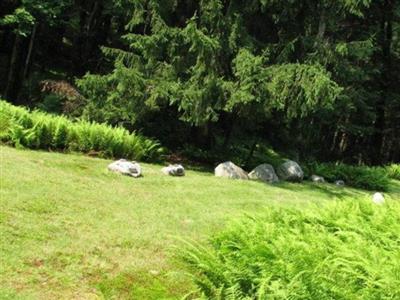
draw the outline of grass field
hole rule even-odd
[[[213,177],[212,173],[189,171],[184,178],[167,177],[160,173],[161,165],[142,164],[144,177],[135,179],[108,172],[106,168],[110,161],[77,155],[21,150],[0,146],[0,199],[1,203],[0,222],[0,299],[178,299],[191,288],[180,266],[170,258],[173,251],[179,251],[180,239],[204,240],[223,227],[228,219],[247,213],[251,214],[272,205],[295,206],[305,210],[310,203],[323,205],[328,201],[352,201],[370,196],[372,192],[336,187],[331,185],[297,184],[280,184],[273,186],[251,181],[234,181]],[[394,182],[388,197],[400,199],[400,182]]]

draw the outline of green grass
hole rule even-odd
[[[135,179],[108,172],[106,168],[110,161],[83,156],[15,149],[7,147],[0,147],[0,263],[0,299],[176,299],[194,288],[180,267],[170,259],[172,249],[180,245],[180,238],[204,241],[223,228],[226,222],[245,213],[251,214],[269,207],[294,207],[308,209],[310,203],[322,206],[329,202],[340,200],[348,201],[370,197],[370,193],[359,190],[338,188],[332,185],[294,184],[267,185],[259,182],[225,180],[204,172],[187,171],[187,176],[180,178],[167,177],[160,174],[161,165],[142,164],[144,177]],[[400,198],[400,190],[398,182],[393,181],[392,192],[388,198]]]

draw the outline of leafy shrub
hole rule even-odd
[[[384,168],[388,176],[393,179],[400,180],[400,164],[392,164],[390,165],[384,167]]]
[[[190,274],[197,288],[193,293],[203,299],[368,299],[400,299],[400,202],[389,202],[384,206],[377,206],[368,201],[347,201],[328,203],[323,209],[315,207],[305,211],[292,210],[273,207],[258,217],[247,217],[231,225],[223,232],[212,239],[210,247],[197,244],[187,243],[184,251],[180,250],[179,255],[188,268]]]
[[[54,116],[38,111],[31,112],[24,108],[14,106],[4,101],[0,101],[0,137],[1,141],[10,143],[15,146],[36,149],[48,149],[78,151],[84,153],[88,153],[93,151],[104,157],[122,157],[130,159],[145,160],[155,160],[159,158],[163,151],[163,149],[158,142],[134,133],[130,133],[126,130],[122,128],[115,128],[104,124],[100,124],[83,121],[74,122],[62,116]]]
[[[362,188],[368,190],[372,190],[387,191],[389,184],[389,178],[386,171],[382,168],[378,167],[358,166],[353,166],[344,164],[324,163],[310,163],[306,168],[308,175],[315,174],[322,176],[329,182],[333,182],[336,180],[345,180],[346,185],[358,188]]]
[[[38,103],[37,107],[41,110],[46,112],[59,114],[63,112],[63,103],[62,105],[63,100],[61,97],[55,94],[51,94],[43,96],[43,100],[39,103]]]

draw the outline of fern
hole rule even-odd
[[[85,153],[94,152],[103,157],[112,157],[132,159],[157,160],[162,154],[164,150],[157,141],[152,140],[136,133],[130,133],[125,129],[118,127],[112,127],[108,125],[81,121],[73,122],[64,117],[54,116],[38,111],[31,112],[26,109],[14,106],[4,101],[0,101],[0,118],[1,122],[0,135],[1,141],[8,142],[17,147],[25,147],[35,149],[47,149],[77,151]]]
[[[349,201],[329,203],[322,208],[315,206],[306,211],[273,207],[252,217],[248,216],[231,223],[226,230],[214,237],[207,246],[196,243],[185,242],[178,255],[188,268],[189,276],[197,287],[192,293],[202,299],[373,299],[398,299],[400,295],[400,279],[399,275],[400,255],[400,203],[396,201],[388,201],[386,206],[377,207],[368,199],[355,202]]]

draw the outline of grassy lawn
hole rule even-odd
[[[175,178],[162,175],[160,165],[142,164],[144,177],[135,179],[108,172],[106,166],[111,161],[76,155],[19,150],[0,146],[0,199],[1,203],[0,222],[0,299],[177,299],[191,289],[178,264],[169,258],[174,251],[179,251],[180,238],[201,240],[206,238],[222,227],[227,219],[247,213],[254,213],[271,205],[298,206],[304,209],[313,202],[322,205],[327,201],[356,199],[370,197],[371,193],[347,188],[342,189],[331,185],[295,184],[280,184],[273,186],[251,181],[235,181],[218,178],[209,173],[190,171],[182,178]],[[393,182],[392,192],[388,197],[400,199],[400,184]]]

